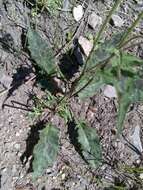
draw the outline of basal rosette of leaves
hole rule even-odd
[[[49,166],[51,166],[55,159],[58,153],[59,141],[58,143],[59,134],[59,130],[54,126],[50,124],[47,124],[47,125],[40,133],[39,141],[38,142],[34,149],[33,156],[34,156],[33,165],[33,179],[35,179],[39,176],[43,174],[44,170]],[[28,45],[31,55],[32,58],[40,69],[48,76],[52,76],[52,74],[57,72],[52,51],[48,46],[46,42],[42,38],[35,30],[29,29],[28,34],[27,32],[28,41]],[[92,128],[90,128],[84,123],[80,121],[77,121],[78,141],[80,143],[82,151],[82,155],[87,163],[88,163],[94,168],[99,165],[102,159],[102,154],[100,142],[98,136],[96,132],[96,129]],[[69,110],[68,105],[64,100],[59,106],[57,112],[65,121],[67,124],[68,120],[73,120],[71,113],[71,110]]]
[[[143,101],[143,89],[142,85],[143,83],[142,76],[143,72],[142,71],[143,61],[135,56],[127,53],[118,51],[115,47],[119,44],[119,40],[115,40],[115,35],[114,38],[104,44],[100,44],[97,50],[92,52],[91,59],[84,75],[80,79],[76,88],[75,92],[79,92],[78,93],[79,98],[83,99],[91,97],[102,87],[107,84],[111,84],[116,88],[118,96],[118,107],[117,128],[119,133],[123,132],[122,131],[123,125],[126,114],[131,104],[139,101]],[[34,148],[33,175],[35,177],[42,175],[43,171],[47,167],[52,165],[58,152],[58,130],[54,129],[50,124],[40,133],[40,139],[38,143]],[[57,74],[58,70],[56,68],[53,53],[41,36],[35,30],[29,29],[28,34],[27,33],[28,39],[29,49],[31,53],[31,56],[35,62],[44,73],[48,76],[52,76],[53,73]],[[102,152],[100,142],[97,135],[96,130],[87,126],[84,122],[77,122],[78,140],[81,146],[82,151],[82,155],[86,162],[94,168],[100,164],[102,160]],[[72,117],[68,108],[65,103],[60,106],[59,115],[64,118],[66,123],[68,122],[68,118],[72,119]],[[100,63],[98,68],[94,67],[96,64]],[[108,64],[106,65],[106,60],[108,60]],[[113,41],[116,42],[114,47]],[[101,58],[105,58],[102,61]],[[49,149],[49,145],[50,147],[52,150]]]
[[[95,128],[91,128],[83,121],[79,118],[76,117],[68,105],[70,104],[70,98],[77,94],[80,99],[89,98],[96,94],[97,91],[107,84],[113,85],[116,89],[118,96],[118,104],[117,123],[118,135],[122,132],[126,114],[131,104],[138,102],[143,101],[143,60],[124,51],[121,46],[124,41],[135,26],[139,18],[137,18],[133,24],[125,34],[122,33],[114,35],[108,40],[101,43],[95,43],[95,46],[82,69],[80,77],[73,82],[75,88],[69,87],[69,93],[64,93],[60,100],[56,97],[51,99],[58,101],[53,104],[58,106],[53,109],[53,113],[57,114],[65,120],[65,124],[67,124],[68,120],[72,120],[76,121],[77,137],[78,142],[80,145],[82,153],[82,157],[91,167],[96,168],[102,161],[102,149],[100,143],[100,141]],[[33,173],[33,177],[36,178],[41,175],[47,167],[52,166],[58,154],[59,144],[59,130],[49,122],[40,133],[38,142],[34,149]],[[62,76],[59,67],[55,63],[54,53],[45,41],[37,31],[30,28],[27,33],[28,43],[28,48],[30,52],[33,63],[37,65],[47,78],[47,83],[49,78],[49,77]],[[110,19],[111,14],[115,9],[121,0],[117,0],[106,21]],[[55,7],[55,2],[57,5],[59,1],[45,1],[49,2],[48,6]],[[100,31],[103,32],[107,23],[105,22]],[[97,38],[99,40],[100,34],[99,33]],[[139,17],[143,17],[142,13]],[[48,103],[48,109],[50,109],[49,105]]]

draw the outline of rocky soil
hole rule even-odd
[[[30,23],[37,23],[37,29],[43,36],[54,50],[59,60],[66,51],[67,35],[71,41],[70,34],[74,34],[73,42],[81,36],[88,38],[97,32],[108,11],[113,4],[113,0],[81,1],[75,1],[63,0],[63,9],[59,11],[58,16],[51,17],[47,11],[38,14],[36,22],[31,13],[32,8],[25,0],[1,0],[0,3],[0,189],[3,190],[96,190],[118,189],[114,186],[123,186],[123,188],[128,190],[135,189],[139,190],[143,189],[143,169],[140,175],[129,172],[130,167],[135,166],[139,168],[143,168],[143,108],[142,104],[132,106],[127,114],[123,136],[117,140],[115,127],[117,112],[116,108],[117,100],[113,89],[109,86],[99,92],[86,102],[82,102],[75,98],[72,99],[72,107],[77,117],[86,118],[89,125],[97,129],[102,145],[105,163],[100,167],[95,170],[91,169],[81,158],[75,150],[74,146],[70,143],[71,139],[67,134],[66,127],[63,120],[56,115],[52,115],[50,118],[57,127],[61,129],[60,153],[56,162],[52,168],[47,168],[44,174],[34,182],[31,180],[31,164],[33,147],[37,139],[39,131],[43,123],[37,123],[31,118],[30,114],[33,106],[32,95],[35,94],[39,97],[44,93],[36,82],[35,75],[36,73],[35,68],[25,48],[25,35]],[[105,37],[109,37],[113,32],[124,31],[128,26],[132,22],[139,12],[143,11],[143,0],[124,0],[120,8],[112,18],[107,31],[105,33]],[[76,22],[72,13],[72,8],[78,5],[82,5],[84,9],[84,19]],[[133,53],[143,59],[143,43],[129,49]],[[74,64],[71,69],[65,68],[66,73],[69,78],[76,73],[74,72],[78,69]],[[82,62],[79,53],[80,49],[74,44],[70,43],[70,47],[75,46],[75,53],[78,64]],[[143,34],[143,22],[142,20],[134,32],[136,33]],[[67,127],[69,131],[75,124],[71,122]]]

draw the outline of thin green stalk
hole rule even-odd
[[[90,59],[92,52],[93,54],[94,49],[98,43],[100,39],[101,36],[106,29],[107,25],[109,22],[111,18],[111,17],[114,13],[123,0],[116,0],[116,1],[113,6],[105,20],[98,33],[96,38],[94,39],[93,48],[88,57],[87,62],[86,60],[84,71],[86,68],[86,66],[88,62]]]
[[[132,40],[136,39],[137,38],[142,38],[143,36],[141,35],[135,36],[130,39],[126,41],[124,40],[126,40],[128,36],[136,26],[139,22],[140,20],[143,16],[143,12],[141,12],[138,16],[137,18],[125,34],[121,40],[121,41],[118,47],[119,49],[126,45],[128,43]],[[116,2],[114,6],[107,17],[97,36],[97,37],[94,42],[94,48],[95,46],[98,42],[103,31],[105,30],[106,26],[110,19],[113,13],[116,9],[122,0],[117,2]],[[96,69],[97,66],[98,68],[98,64],[96,65],[92,68],[88,69],[89,72],[94,69]],[[114,55],[115,54],[112,54],[109,59],[110,60]],[[98,63],[101,64],[101,62]],[[89,58],[90,60],[90,55]],[[108,59],[107,60],[108,62]]]
[[[121,67],[120,67],[122,63],[122,52],[120,51],[119,50],[120,62],[118,65],[118,71],[117,69],[118,75],[118,80],[122,79],[121,78]]]
[[[108,64],[112,57],[113,58],[115,55],[113,52],[110,56],[110,57],[103,61],[98,62],[95,66],[91,67],[87,70],[84,72],[88,73],[94,71],[95,72],[96,69],[99,68],[103,67],[103,66]],[[95,69],[95,70],[94,70],[94,69]]]
[[[76,95],[86,88],[92,81],[93,79],[92,77],[84,86],[77,91],[75,93],[71,94],[70,98]]]
[[[128,50],[130,48],[141,45],[142,43],[143,45],[143,41],[139,42],[138,42],[124,48],[122,49],[124,50]]]
[[[81,78],[84,74],[85,73],[88,62],[90,60],[91,56],[92,52],[93,54],[94,48],[95,48],[97,44],[100,39],[101,36],[105,30],[107,26],[107,25],[109,22],[113,13],[114,13],[123,0],[116,0],[116,1],[113,6],[105,20],[102,26],[101,27],[101,28],[98,33],[96,38],[95,39],[93,44],[93,48],[88,57],[86,61],[83,69],[80,75],[73,84],[71,89],[71,93],[69,94],[72,94],[77,85]]]
[[[97,36],[94,41],[94,47],[95,47],[100,39],[101,36],[105,30],[107,26],[107,25],[109,22],[111,18],[111,17],[114,13],[120,4],[121,4],[122,0],[116,0],[116,1],[109,13],[104,22],[102,26],[97,35]]]
[[[142,17],[143,19],[143,10],[138,16],[136,20],[132,23],[131,27],[129,27],[127,31],[123,36],[118,47],[121,48],[119,47],[123,47],[122,46],[128,37],[132,32],[136,26],[137,26],[141,19]]]
[[[143,38],[143,35],[136,35],[138,36],[134,36],[129,39],[123,43],[122,44],[120,47],[121,48],[125,46],[133,40],[140,38]]]

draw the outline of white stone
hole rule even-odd
[[[17,143],[14,145],[14,147],[15,149],[20,150],[21,145]]]
[[[141,126],[137,125],[134,130],[134,132],[131,137],[130,136],[133,145],[141,152],[143,151],[143,149],[140,137],[140,127]]]
[[[106,97],[111,98],[117,98],[117,93],[115,87],[111,86],[112,85],[107,85],[104,90],[104,92],[103,92]]]
[[[64,179],[65,181],[66,175],[64,172],[61,177],[63,181]]]
[[[124,22],[121,17],[120,17],[117,15],[112,15],[112,17],[111,17],[114,25],[117,27],[122,27],[124,23]]]
[[[51,174],[52,173],[52,169],[50,168],[49,167],[46,171],[47,174]]]
[[[89,14],[88,23],[89,24],[91,28],[96,29],[96,27],[102,24],[102,18],[95,13],[93,12],[90,16]]]
[[[74,18],[77,22],[80,21],[83,16],[84,12],[83,7],[80,5],[79,5],[73,8],[73,14]]]
[[[1,83],[7,88],[9,88],[11,84],[13,79],[11,79],[13,78],[3,73],[0,73],[0,83]]]
[[[140,174],[140,179],[142,179],[143,181],[143,173]]]
[[[81,47],[83,51],[86,56],[90,56],[89,55],[93,47],[93,43],[91,42],[86,38],[82,36],[80,36],[78,40],[78,42]]]

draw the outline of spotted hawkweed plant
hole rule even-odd
[[[93,96],[103,85],[112,84],[116,89],[118,97],[118,105],[117,128],[118,134],[121,134],[125,117],[130,105],[133,103],[138,102],[143,100],[143,60],[125,51],[125,47],[137,38],[143,38],[143,35],[137,35],[130,38],[132,33],[139,22],[143,17],[143,12],[141,12],[129,28],[123,33],[119,33],[114,35],[109,39],[101,43],[102,36],[107,27],[112,15],[123,0],[116,0],[116,1],[105,20],[94,40],[94,46],[90,54],[81,68],[80,75],[75,80],[69,88],[68,92],[66,91],[60,96],[50,94],[50,99],[49,97],[45,103],[42,99],[43,111],[47,108],[52,114],[57,114],[64,119],[67,125],[68,120],[74,120],[76,124],[76,130],[78,138],[78,143],[81,147],[81,151],[80,153],[84,159],[91,167],[95,168],[102,163],[102,151],[98,135],[95,128],[92,128],[86,125],[86,122],[76,118],[71,108],[70,103],[71,97],[78,96],[79,99],[85,99]],[[53,126],[49,121],[41,132],[40,132],[38,144],[35,146],[33,154],[34,158],[33,163],[33,177],[36,178],[41,175],[48,166],[52,166],[58,154],[59,144],[59,130],[57,126]],[[28,42],[28,47],[31,53],[31,57],[44,74],[47,81],[56,76],[68,84],[68,82],[61,73],[59,66],[55,62],[54,54],[52,50],[38,33],[38,32],[30,28],[27,34]]]

